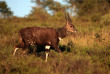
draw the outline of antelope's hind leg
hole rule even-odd
[[[48,45],[45,46],[46,53],[46,57],[45,61],[46,63],[48,58],[50,46]]]
[[[14,49],[13,56],[15,56],[16,51],[20,48],[15,47]]]
[[[23,44],[20,43],[14,47],[13,57],[14,55],[15,57],[16,52],[18,49],[23,47]]]

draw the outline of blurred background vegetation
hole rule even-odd
[[[25,17],[21,17],[13,16],[13,13],[7,5],[8,4],[4,1],[0,1],[0,73],[19,73],[24,74],[22,73],[48,74],[46,73],[55,74],[109,74],[110,72],[110,0],[64,0],[66,4],[62,4],[54,0],[31,0],[37,5],[34,7],[32,7],[32,10],[30,14]],[[65,38],[61,41],[60,40],[59,46],[62,51],[64,56],[62,57],[55,51],[51,49],[50,51],[49,58],[47,63],[44,62],[45,56],[45,51],[37,52],[36,53],[32,52],[30,54],[26,54],[24,55],[22,50],[18,50],[16,57],[12,56],[13,51],[14,47],[18,42],[18,32],[21,28],[34,26],[45,27],[50,27],[56,29],[57,29],[65,25],[66,25],[66,19],[65,21],[64,11],[67,11],[70,15],[74,25],[78,30],[79,31],[75,34],[71,34]]]

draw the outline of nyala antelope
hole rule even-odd
[[[48,28],[36,27],[30,27],[24,28],[19,31],[19,44],[16,45],[14,49],[13,55],[15,56],[16,51],[18,50],[16,49],[22,48],[23,50],[27,49],[30,45],[45,45],[45,46],[46,52],[45,50],[46,54],[46,58],[45,60],[46,62],[48,57],[50,46],[51,46],[56,50],[62,55],[61,51],[58,46],[59,41],[68,35],[69,32],[76,32],[77,30],[74,25],[73,25],[71,20],[69,16],[69,13],[67,17],[65,13],[66,23],[66,25],[61,28],[57,29],[57,30],[52,28]]]

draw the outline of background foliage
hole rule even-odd
[[[7,5],[5,1],[0,1],[0,18],[5,18],[9,17],[13,15],[13,13]]]

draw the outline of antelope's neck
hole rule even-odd
[[[61,39],[67,36],[67,31],[65,27],[63,27],[58,29],[57,28],[58,35]]]

